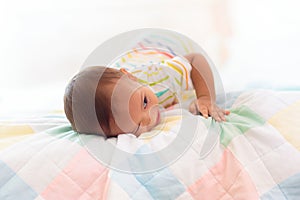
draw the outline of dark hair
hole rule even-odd
[[[112,120],[111,101],[112,90],[111,89],[114,85],[124,74],[116,69],[103,67],[101,66],[94,67],[89,67],[84,69],[74,76],[67,86],[65,91],[64,98],[64,111],[74,130],[80,133],[98,134],[102,134],[109,136],[111,132],[110,121]]]

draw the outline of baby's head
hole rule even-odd
[[[111,137],[126,133],[132,133],[138,136],[142,133],[150,130],[159,123],[160,117],[160,113],[158,107],[158,100],[156,96],[150,88],[139,83],[135,77],[124,69],[119,70],[117,69],[102,67],[89,67],[84,69],[74,76],[67,86],[64,98],[64,109],[67,117],[71,124],[73,129],[81,133],[101,134],[106,136]]]

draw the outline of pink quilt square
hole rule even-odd
[[[252,181],[250,177],[246,171],[240,163],[229,150],[225,150],[219,163],[212,167],[207,173],[188,188],[188,190],[193,197],[193,198],[198,199],[244,199],[244,200],[248,199],[250,200],[259,199],[255,186]]]
[[[104,191],[107,186],[108,182],[108,169],[102,165],[90,155],[87,151],[83,149],[76,155],[75,155],[62,171],[48,186],[42,193],[42,197],[46,199],[80,199],[92,199],[96,197],[104,196]]]

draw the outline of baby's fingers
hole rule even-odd
[[[219,122],[223,121],[227,121],[226,120],[225,116],[227,112],[223,111],[225,110],[219,109],[218,106],[215,110],[215,114],[216,112],[214,119]]]
[[[225,115],[229,115],[230,113],[230,111],[228,110],[223,110],[223,114]]]
[[[201,114],[206,118],[208,118],[208,110],[206,106],[201,105],[201,107],[200,105],[198,109]]]
[[[221,118],[222,121],[226,121],[224,112],[220,110],[218,113],[220,118]]]
[[[223,122],[224,121],[225,123],[226,119],[225,116],[230,114],[230,111],[228,110],[219,110],[219,115]]]
[[[221,122],[222,120],[222,118],[220,114],[217,110],[215,110],[211,112],[211,116],[218,122]]]

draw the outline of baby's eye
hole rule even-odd
[[[143,106],[144,110],[145,109],[148,103],[148,101],[146,97],[144,97]]]

